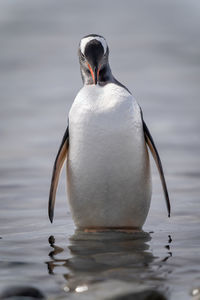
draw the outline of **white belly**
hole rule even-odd
[[[68,193],[71,209],[76,226],[81,228],[108,227],[130,227],[141,228],[146,218],[149,208],[151,196],[151,181],[149,159],[144,138],[143,130],[139,106],[130,94],[124,89],[114,84],[109,84],[104,87],[94,86],[87,86],[82,89],[77,96],[73,104],[69,114],[69,149],[67,167],[67,177]]]

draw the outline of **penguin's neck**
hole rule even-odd
[[[112,74],[111,69],[109,65],[110,64],[106,64],[106,65],[102,67],[102,68],[99,72],[98,81],[98,85],[100,86],[104,86],[109,83],[114,83],[115,81],[115,79],[113,75]],[[93,81],[90,74],[89,73],[85,74],[81,69],[81,73],[84,86],[85,85],[92,85],[93,83]]]
[[[108,63],[107,65],[100,70],[99,75],[99,81],[98,81],[100,86],[104,86],[109,83],[113,83],[124,88],[131,94],[131,93],[126,86],[125,86],[116,79],[115,78],[113,75],[110,67]]]
[[[124,88],[131,94],[131,93],[126,86],[125,86],[117,80],[115,78],[113,75],[109,64],[107,64],[100,70],[99,75],[98,85],[100,86],[104,86],[109,83],[113,83]],[[82,74],[81,73],[82,77],[83,83],[85,86],[94,84],[93,83],[93,80],[92,82],[91,77],[89,78],[87,78]]]
[[[107,65],[106,65],[100,70],[99,75],[99,79],[98,81],[100,86],[103,86],[107,84],[108,83],[113,83],[115,80],[113,75],[112,74],[111,69],[108,63]]]

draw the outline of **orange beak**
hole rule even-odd
[[[92,69],[89,63],[88,62],[88,67],[90,71],[93,81],[94,84],[96,85],[98,81],[99,77],[99,68],[98,71],[96,67],[95,66],[93,71]]]

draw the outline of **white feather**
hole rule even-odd
[[[102,87],[95,85],[87,85],[82,88],[76,97],[69,114],[69,128],[70,132],[69,141],[69,148],[67,168],[68,186],[69,201],[76,226],[85,228],[90,227],[134,227],[141,228],[146,218],[149,208],[151,196],[151,180],[149,160],[148,154],[144,138],[143,128],[139,106],[132,96],[124,88],[112,83],[110,83]]]
[[[99,36],[88,36],[90,37],[83,38],[80,43],[80,49],[83,54],[85,54],[85,48],[88,43],[93,40],[96,40],[100,42],[104,50],[104,55],[106,52],[107,48],[107,44],[104,38]]]

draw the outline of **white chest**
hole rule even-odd
[[[73,104],[69,114],[69,151],[67,168],[68,174],[68,183],[69,199],[76,224],[80,227],[86,227],[87,223],[94,226],[112,227],[116,226],[117,219],[121,218],[120,227],[127,226],[140,227],[146,216],[149,205],[150,197],[150,179],[148,155],[145,144],[142,124],[139,106],[132,96],[123,88],[114,84],[108,84],[104,87],[95,86],[93,85],[84,87],[78,94]],[[136,210],[137,216],[137,221],[132,219],[132,210]],[[93,208],[93,219],[86,217]],[[117,207],[118,211],[113,211],[113,207]],[[141,214],[141,209],[145,210]],[[84,216],[83,210],[87,214]]]
[[[69,120],[72,131],[76,127],[76,134],[80,130],[81,132],[86,129],[89,134],[96,135],[101,134],[106,135],[112,133],[118,129],[122,132],[124,130],[125,135],[127,131],[131,131],[141,127],[141,121],[140,110],[138,105],[131,94],[130,94],[123,88],[114,84],[108,84],[104,87],[95,86],[93,85],[84,87],[80,91],[75,99],[69,114]],[[101,131],[104,129],[104,132]]]

